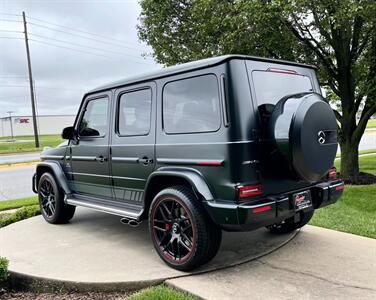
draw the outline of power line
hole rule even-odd
[[[68,88],[52,87],[40,86],[36,86],[36,88],[41,89],[39,88],[46,89],[60,90],[77,91],[81,91],[81,92],[85,89],[72,89]],[[17,87],[28,87],[28,85],[0,85],[0,87],[12,87],[10,88]]]
[[[112,56],[112,57],[100,54],[82,50],[63,46],[54,44],[48,42],[32,39],[28,39],[31,41],[44,44],[55,47],[60,48],[61,48],[73,51],[84,53],[96,56],[102,57],[113,60],[115,59],[119,59],[119,57],[116,57]],[[153,64],[153,63],[145,61],[141,62],[141,61],[138,63],[149,64]],[[138,58],[141,59],[143,58]]]
[[[10,30],[1,30],[0,28],[0,32],[4,32],[19,33],[24,33],[22,31]]]
[[[1,13],[0,11],[0,15],[14,16],[21,17],[22,15],[10,13]]]
[[[22,21],[7,19],[0,19],[0,21],[5,22],[13,22],[22,23]]]
[[[130,56],[134,57],[138,59],[142,59],[142,58],[135,55],[113,51],[101,48],[98,48],[80,44],[75,43],[63,40],[57,39],[36,34],[28,34],[30,35],[58,42],[63,43],[69,44],[75,46],[91,49],[101,51],[119,55],[126,56]]]
[[[41,19],[28,16],[26,17],[29,19],[35,20],[37,21],[54,26],[64,28],[69,30],[78,32],[94,36],[100,37],[104,39],[110,40],[122,43],[127,43],[132,44],[138,47],[143,48],[144,48],[144,46],[134,43],[128,41],[111,38],[106,36],[95,33],[90,32],[74,28],[49,22]]]
[[[106,56],[104,55],[91,52],[73,48],[63,46],[54,44],[48,42],[32,39],[28,39],[31,41],[44,44],[51,46],[58,47],[56,48],[61,48],[78,52],[89,54],[100,57],[103,57],[109,59],[114,59],[114,57]]]
[[[8,37],[0,36],[1,39],[18,39],[23,40],[23,38],[15,37]]]
[[[83,35],[65,31],[63,30],[56,29],[48,26],[38,24],[31,22],[29,22],[27,23],[35,26],[62,33],[67,34],[94,41],[108,45],[108,44],[113,45],[118,47],[127,48],[134,50],[140,50],[133,47],[122,44],[115,43],[101,40],[89,37]]]

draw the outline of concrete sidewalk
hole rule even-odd
[[[35,279],[42,288],[54,285],[57,289],[64,288],[81,290],[104,290],[119,289],[132,290],[163,282],[168,279],[193,274],[176,271],[164,264],[156,253],[151,242],[147,228],[147,224],[143,223],[138,228],[133,228],[120,224],[120,217],[97,212],[82,208],[78,208],[75,216],[69,224],[59,225],[52,225],[45,222],[41,216],[36,217],[12,224],[0,229],[0,255],[8,258],[10,262],[9,270],[27,279]],[[219,253],[214,259],[196,272],[206,272],[246,262],[277,249],[294,237],[295,233],[282,236],[273,236],[263,228],[254,232],[224,233],[223,240]]]
[[[228,269],[207,274],[169,280],[167,283],[180,289],[188,291],[202,298],[219,300],[224,299],[370,299],[376,299],[376,240],[307,225],[292,241],[279,250],[252,262]]]

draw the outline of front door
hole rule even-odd
[[[70,151],[71,167],[71,187],[73,192],[78,194],[95,196],[99,197],[112,198],[112,191],[109,167],[109,131],[110,109],[111,105],[110,94],[106,93],[88,97],[84,102],[76,125],[76,129],[78,133],[78,137],[77,141],[71,143]]]
[[[115,94],[115,100],[113,105],[116,112],[114,122],[115,128],[112,140],[111,151],[111,161],[112,177],[115,196],[118,202],[141,205],[143,194],[147,179],[154,168],[155,164],[154,149],[155,139],[156,89],[154,83],[148,83],[117,90]]]

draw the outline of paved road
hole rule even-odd
[[[30,166],[16,167],[4,168],[0,168],[0,201],[5,200],[18,198],[31,196],[35,195],[31,189],[31,183],[32,175],[34,174],[35,166],[34,165]]]
[[[30,152],[32,153],[13,154],[0,155],[0,165],[6,163],[14,163],[30,161],[39,159],[40,157],[40,153],[38,152]]]
[[[376,131],[366,131],[363,136],[360,143],[359,148],[361,150],[373,149],[376,148]]]

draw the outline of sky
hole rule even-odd
[[[138,0],[122,0],[117,1],[95,0],[86,1],[82,0],[0,0],[0,117],[8,116],[8,111],[12,111],[14,115],[31,115],[31,106],[25,43],[23,34],[22,11],[26,12],[33,75],[37,105],[38,115],[57,114],[76,114],[80,103],[85,92],[98,86],[133,75],[161,68],[153,59],[151,55],[151,48],[138,40],[136,28],[140,11]]]

